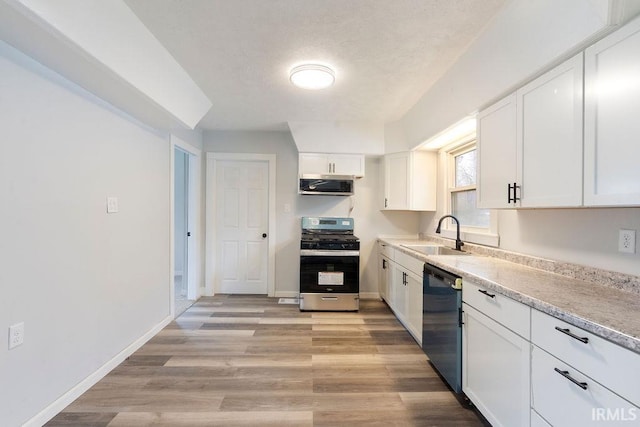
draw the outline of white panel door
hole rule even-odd
[[[384,209],[396,209],[405,210],[409,208],[409,170],[410,166],[409,157],[409,153],[398,153],[385,156],[384,160],[385,186],[385,192]]]
[[[305,174],[325,174],[329,173],[329,162],[327,154],[307,153],[300,153],[299,156],[299,175],[301,176]]]
[[[245,161],[223,160],[216,163],[216,266],[214,280],[216,293],[243,294],[267,294],[268,276],[268,184],[269,180],[268,161]]]
[[[516,168],[517,162],[516,137],[516,95],[512,94],[479,113],[477,129],[478,163],[478,175],[477,179],[478,199],[477,204],[479,208],[504,208],[515,207],[518,205],[509,202],[509,195],[508,186],[516,181],[517,172]]]
[[[407,314],[406,318],[409,331],[420,345],[422,344],[423,296],[423,281],[421,276],[418,276],[411,272],[408,272],[406,278],[406,308]]]
[[[640,132],[640,31],[640,20],[636,20],[586,49],[585,54],[585,142],[584,165],[584,205],[589,206],[640,206],[640,168],[637,163],[640,156],[640,144],[637,139]]]
[[[520,194],[522,207],[574,207],[582,205],[582,167],[583,129],[583,57],[580,53],[517,91],[518,183],[522,186]]]
[[[463,303],[464,322],[463,327],[463,391],[488,421],[495,427],[530,426],[530,343],[524,339],[465,303]]]
[[[364,177],[364,155],[340,154],[333,154],[329,156],[329,162],[333,173],[340,175],[353,175],[359,177]]]

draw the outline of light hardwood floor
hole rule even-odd
[[[484,424],[475,413],[458,402],[429,364],[425,355],[383,302],[363,299],[358,313],[300,312],[297,305],[278,304],[278,299],[259,296],[222,296],[201,299],[118,367],[49,422],[47,426],[356,426],[480,426]]]

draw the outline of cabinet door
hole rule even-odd
[[[357,177],[364,177],[364,155],[338,154],[333,154],[328,157],[331,170],[331,172],[340,175],[353,175]]]
[[[325,174],[329,173],[328,154],[306,153],[300,153],[299,156],[299,175],[308,174]]]
[[[436,152],[414,151],[409,153],[409,163],[410,167],[408,180],[409,194],[409,209],[420,211],[436,211],[436,192],[437,170],[437,156]]]
[[[389,261],[386,272],[387,296],[386,301],[390,308],[395,312],[395,307],[396,303],[395,299],[398,292],[396,289],[398,286],[402,286],[402,283],[398,284],[396,280],[396,271],[397,269],[395,264],[393,261]]]
[[[379,291],[380,297],[384,300],[388,302],[388,279],[389,273],[391,269],[390,267],[388,258],[382,255],[379,255],[378,279],[379,281]]]
[[[477,126],[478,166],[477,188],[478,194],[478,208],[501,208],[514,207],[513,203],[508,203],[508,185],[514,183],[517,178],[516,166],[517,162],[516,141],[516,95],[513,94],[479,113]]]
[[[640,53],[640,20],[636,20],[601,40],[585,50],[585,144],[584,167],[584,203],[588,206],[640,206],[640,168],[637,163],[640,156],[640,144],[637,139],[640,134]]]
[[[520,186],[521,207],[574,207],[582,205],[582,194],[583,100],[583,55],[580,53],[517,91],[517,136],[518,176],[516,180]]]
[[[422,341],[422,326],[423,304],[423,288],[422,277],[418,276],[411,272],[407,274],[406,296],[407,312],[406,321],[407,319],[407,328],[419,344],[421,345]]]
[[[393,306],[392,306],[394,313],[401,323],[406,326],[407,321],[406,310],[406,277],[407,271],[397,265],[394,265],[393,282],[393,297],[392,295]]]
[[[529,426],[530,414],[530,343],[465,303],[463,307],[463,391],[493,426]]]
[[[409,206],[409,170],[410,166],[409,157],[409,153],[398,153],[385,156],[384,160],[385,186],[385,192],[384,209],[395,210],[406,210]]]

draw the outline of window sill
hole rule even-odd
[[[499,247],[499,235],[495,234],[485,233],[481,233],[469,231],[460,231],[462,241],[481,245],[486,246],[495,247]],[[444,228],[441,232],[441,237],[447,238],[455,240],[456,236],[456,230],[444,230]]]

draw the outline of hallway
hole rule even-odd
[[[430,366],[424,354],[382,301],[362,300],[359,313],[300,312],[297,305],[278,304],[278,299],[259,296],[220,295],[201,299],[129,358],[47,424],[47,426],[240,426],[377,426],[483,426],[474,412],[461,406]]]

